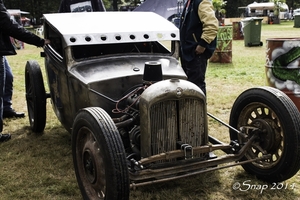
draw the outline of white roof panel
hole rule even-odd
[[[63,37],[67,45],[68,46],[79,45],[96,44],[119,43],[151,41],[174,40],[179,40],[179,30],[175,25],[162,17],[152,12],[82,12],[78,13],[67,13],[45,14],[44,16],[46,23],[58,30],[58,31]]]

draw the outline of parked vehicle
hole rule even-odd
[[[214,170],[240,165],[247,171],[268,182],[279,182],[289,179],[297,173],[300,166],[300,115],[295,105],[282,91],[269,87],[252,88],[243,92],[233,104],[229,124],[223,122],[208,112],[204,93],[195,85],[187,80],[179,61],[179,31],[176,26],[159,15],[149,12],[87,12],[85,13],[60,13],[44,15],[44,37],[51,40],[51,44],[44,47],[45,69],[49,92],[45,90],[42,73],[39,64],[33,60],[27,61],[25,74],[26,96],[30,125],[33,132],[43,132],[46,121],[46,99],[50,98],[55,114],[63,126],[71,133],[73,162],[78,183],[83,199],[101,199],[112,200],[129,199],[130,188],[186,177]],[[229,128],[230,143],[223,142],[208,133],[208,117],[211,117]],[[217,157],[212,153],[221,150]]]
[[[296,9],[293,11],[293,17],[297,15],[300,15],[300,8]]]

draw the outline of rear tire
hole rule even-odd
[[[239,130],[244,126],[249,126],[258,128],[262,130],[258,138],[250,149],[246,153],[242,160],[247,160],[263,156],[262,150],[268,154],[271,154],[271,158],[242,165],[242,166],[246,171],[256,175],[260,179],[270,182],[280,182],[290,178],[298,172],[300,165],[300,115],[298,109],[288,96],[281,91],[270,87],[262,87],[258,88],[254,88],[244,91],[235,101],[231,111],[229,124]],[[243,144],[243,139],[239,137],[237,133],[230,129],[230,136],[231,140],[239,141],[240,144]]]
[[[43,79],[41,70],[39,64],[35,61],[27,61],[25,68],[25,83],[26,97],[27,107],[30,125],[32,131],[38,133],[43,131],[45,127],[46,121],[46,94]]]

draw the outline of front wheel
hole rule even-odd
[[[251,127],[258,128],[260,131],[259,137],[254,142],[252,146],[246,153],[242,160],[248,160],[257,158],[267,154],[272,155],[267,159],[258,161],[242,165],[242,166],[246,171],[256,175],[259,178],[265,181],[272,182],[279,182],[290,178],[298,172],[300,165],[300,115],[298,109],[288,96],[281,91],[270,87],[262,87],[258,88],[254,88],[244,91],[236,100],[231,111],[229,124],[238,129],[242,127]],[[243,139],[239,137],[237,133],[230,129],[230,139],[237,141],[241,144],[243,144]]]
[[[72,129],[72,152],[74,165],[76,176],[81,193],[84,199],[119,200],[125,200],[129,199],[129,177],[126,160],[125,152],[121,138],[117,129],[114,123],[110,117],[103,109],[95,107],[81,109],[76,117]]]

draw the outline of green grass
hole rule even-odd
[[[30,200],[34,199],[53,200],[71,200],[81,199],[74,172],[72,157],[70,135],[60,124],[52,110],[50,101],[47,101],[47,121],[45,130],[42,135],[36,135],[30,131],[28,118],[8,120],[4,120],[4,132],[12,133],[12,140],[0,145],[0,174],[0,200],[15,200],[19,199]],[[300,189],[299,173],[292,178],[284,182],[284,189],[271,189],[272,185],[265,183],[246,173],[241,167],[237,166],[184,179],[137,188],[137,190],[131,192],[131,200],[166,200],[173,199],[184,200],[207,199],[265,199],[300,199]],[[232,63],[226,64],[210,63],[207,72],[208,111],[228,123],[230,110],[236,97],[244,90],[253,87],[265,85],[265,75],[266,39],[276,37],[299,37],[300,29],[293,28],[293,21],[282,21],[280,25],[262,25],[261,41],[265,44],[261,47],[244,47],[244,40],[234,40],[232,50]],[[27,111],[25,98],[24,73],[26,60],[37,60],[44,71],[43,59],[39,55],[40,49],[26,44],[24,50],[19,50],[17,56],[8,57],[15,77],[13,103],[14,108],[18,111]],[[228,141],[228,129],[217,122],[209,120],[209,133],[222,140]],[[251,184],[254,188],[249,189],[245,186],[242,191],[231,189],[237,182],[241,184]],[[258,188],[267,185],[268,189],[262,190]]]

